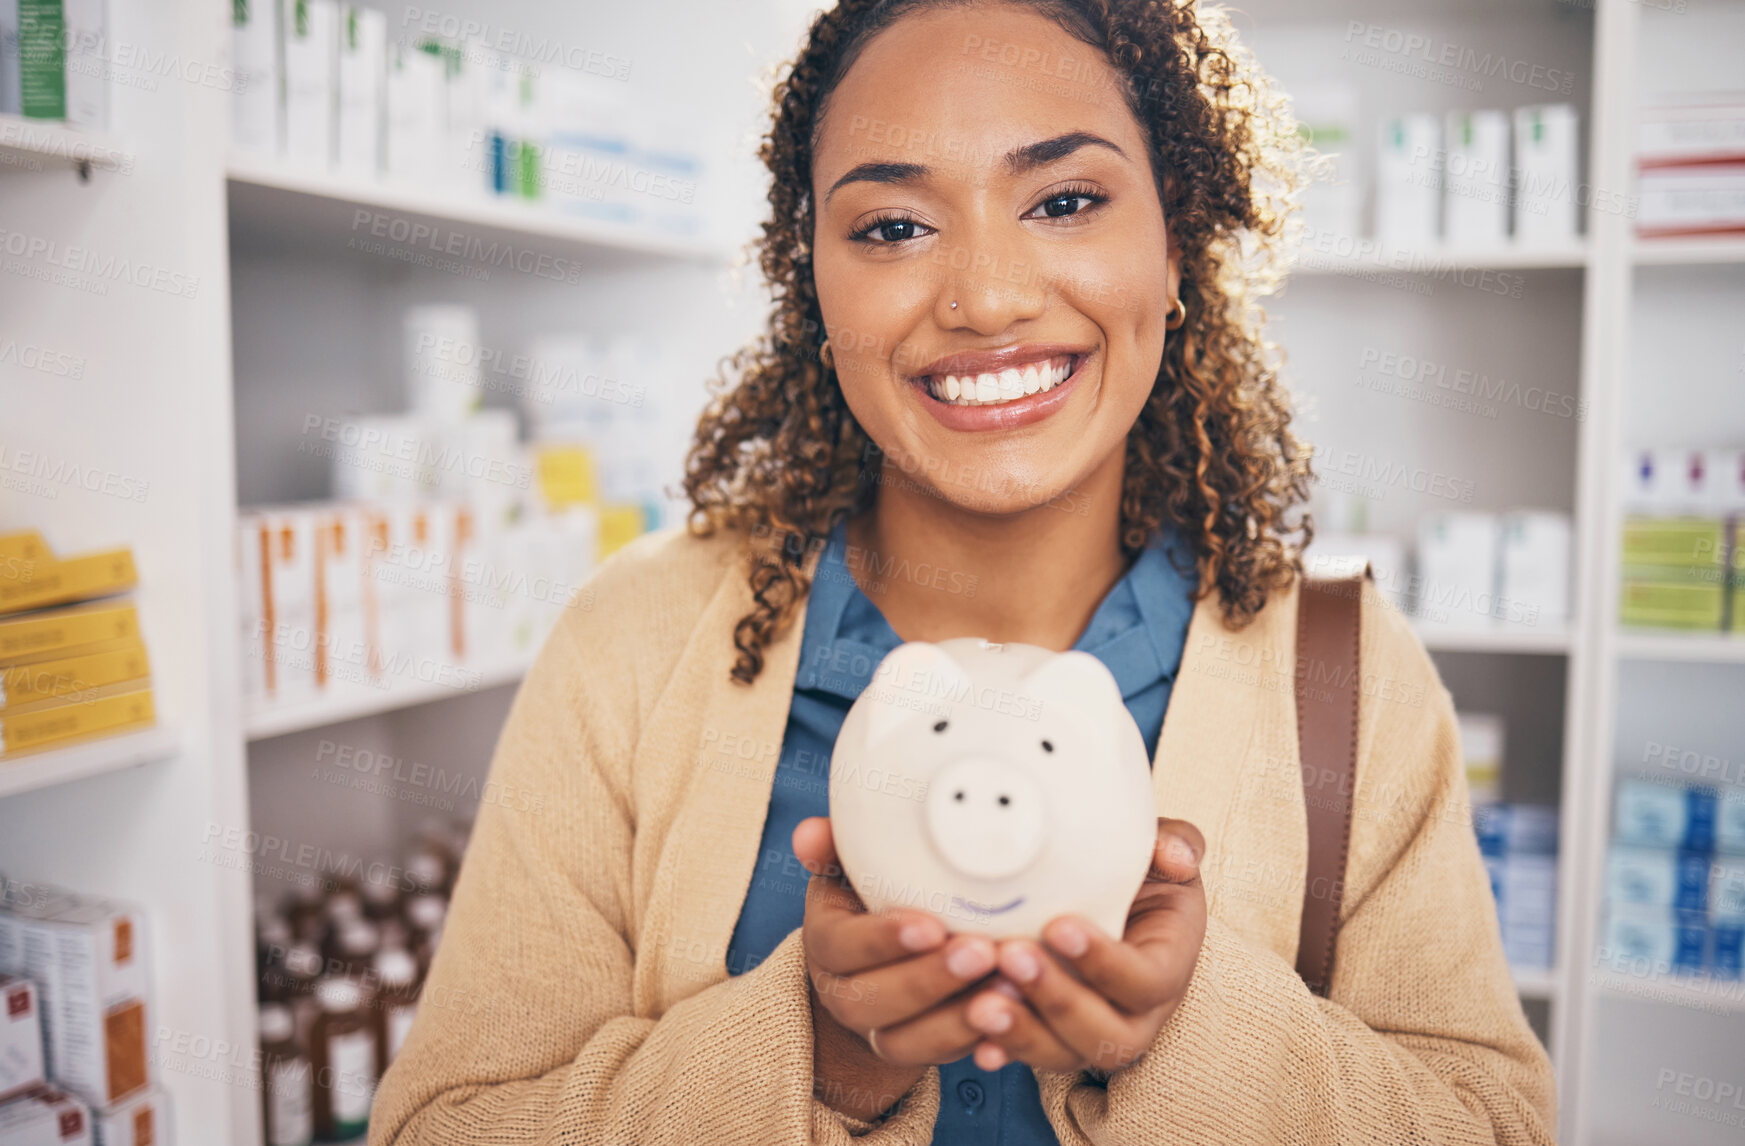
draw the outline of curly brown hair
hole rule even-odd
[[[1146,135],[1168,226],[1179,244],[1186,322],[1169,338],[1151,395],[1127,437],[1120,543],[1130,557],[1143,549],[1162,522],[1172,522],[1195,553],[1198,600],[1217,589],[1227,623],[1240,628],[1298,572],[1313,526],[1301,507],[1310,485],[1309,449],[1290,430],[1291,409],[1257,299],[1281,282],[1286,231],[1309,158],[1287,103],[1237,40],[1221,9],[1199,9],[1193,0],[1002,0],[1038,10],[1105,55],[1126,82],[1126,100]],[[692,503],[687,528],[702,537],[723,526],[776,542],[751,556],[749,575],[755,606],[736,626],[734,679],[750,684],[762,670],[764,646],[784,627],[809,585],[804,565],[838,520],[871,506],[885,457],[859,425],[821,351],[822,318],[812,272],[812,156],[828,98],[870,38],[908,13],[978,0],[843,0],[816,17],[798,55],[774,88],[772,122],[759,153],[770,174],[770,214],[754,247],[774,300],[766,332],[725,361],[688,453],[683,490]]]

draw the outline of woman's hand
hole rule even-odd
[[[796,855],[813,875],[809,883],[802,934],[810,978],[814,1034],[814,1094],[832,1108],[867,1121],[891,1107],[932,1066],[967,1056],[983,1036],[968,1023],[967,1009],[978,985],[1017,997],[1016,987],[998,982],[995,943],[980,936],[948,936],[942,923],[926,913],[902,909],[869,914],[840,871],[828,818],[814,816],[799,823],[792,838]]]
[[[970,1024],[987,1037],[974,1050],[976,1065],[991,1072],[1014,1060],[1059,1073],[1091,1068],[1109,1073],[1131,1064],[1148,1049],[1185,994],[1198,959],[1206,927],[1206,904],[1197,866],[1205,848],[1203,836],[1191,823],[1159,818],[1152,865],[1130,911],[1122,939],[1117,942],[1080,916],[1059,916],[1044,928],[1045,947],[1029,940],[1002,940],[998,959],[1003,978],[1016,984],[1025,1003],[997,991],[981,990],[972,997],[968,1010]]]

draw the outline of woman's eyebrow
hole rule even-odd
[[[1074,131],[1045,140],[1018,146],[1009,151],[1003,159],[1007,169],[1014,174],[1024,174],[1036,168],[1059,160],[1087,146],[1104,147],[1125,158],[1125,152],[1113,142],[1088,131]],[[910,183],[923,180],[933,173],[926,165],[907,162],[865,162],[853,167],[832,185],[825,197],[826,204],[837,190],[850,183],[863,182],[886,184]]]

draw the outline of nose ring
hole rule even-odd
[[[954,300],[950,303],[950,308],[954,310],[958,308],[958,302]]]

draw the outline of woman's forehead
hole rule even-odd
[[[868,42],[830,97],[814,159],[814,182],[827,187],[845,170],[866,162],[914,162],[959,178],[979,180],[1001,173],[1016,148],[1076,131],[1109,139],[1131,158],[1143,156],[1144,138],[1126,102],[1125,78],[1096,50],[1041,13],[1012,5],[988,4],[925,10],[903,18]]]

